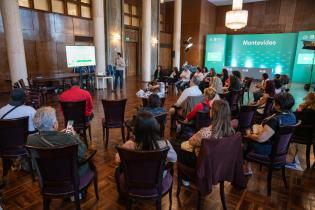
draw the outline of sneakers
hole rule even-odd
[[[288,163],[284,166],[287,168],[299,171],[304,171],[301,166],[301,165],[295,162],[291,162],[293,163]]]

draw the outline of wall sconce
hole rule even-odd
[[[121,37],[119,33],[113,33],[112,35],[112,39],[113,41],[117,41],[121,40]]]
[[[157,38],[156,37],[152,37],[152,41],[150,42],[152,42],[152,46],[155,47],[159,42]]]

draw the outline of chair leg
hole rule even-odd
[[[106,147],[105,145],[106,149],[108,148],[109,134],[109,128],[106,128]]]
[[[102,126],[103,132],[103,139],[104,147],[106,147],[105,136],[106,134],[104,125]]]
[[[125,142],[126,139],[125,138],[125,129],[123,125],[121,128],[121,131],[122,137],[124,144]]]
[[[172,192],[173,184],[172,184],[169,191],[169,209],[171,210],[172,206]]]
[[[10,159],[2,158],[3,170],[3,181],[4,183],[4,179],[7,175],[11,165],[11,161]]]
[[[49,210],[50,203],[51,199],[43,197],[43,209],[45,210]]]
[[[200,210],[201,209],[202,201],[202,196],[200,192],[198,191],[197,205],[197,210]]]
[[[30,157],[26,159],[28,159],[29,166],[31,171],[32,180],[34,183],[35,179],[35,176],[33,167],[31,158]]]
[[[177,184],[177,191],[176,196],[179,197],[181,191],[182,183],[182,179],[180,175],[178,173],[177,179],[178,183]]]
[[[132,208],[132,199],[128,197],[127,202],[126,210],[131,210]]]
[[[80,210],[80,203],[79,192],[78,192],[74,194],[75,202],[76,210]]]
[[[92,134],[91,131],[91,126],[89,126],[88,129],[89,130],[89,134],[90,142],[92,141],[91,134]]]
[[[83,135],[84,141],[84,142],[88,148],[88,143],[87,136],[86,129],[83,129],[83,133],[84,137]]]
[[[98,179],[96,174],[95,173],[94,182],[94,187],[95,193],[97,200],[99,200],[99,196],[98,183]]]
[[[224,181],[220,182],[220,194],[222,206],[224,210],[226,210],[227,209],[225,197],[224,188]]]
[[[247,94],[248,92],[247,96],[248,94],[248,99],[247,104],[249,104],[250,98],[250,94],[248,90]]]
[[[157,210],[161,210],[161,198],[158,198],[156,201],[156,208]]]
[[[272,166],[269,166],[267,180],[267,193],[269,197],[271,194],[271,189],[272,175]]]
[[[287,189],[288,187],[286,178],[285,167],[282,167],[282,176],[285,188]]]
[[[310,155],[311,145],[307,145],[306,150],[306,157],[307,169],[311,168],[310,167]]]

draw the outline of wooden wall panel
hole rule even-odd
[[[249,13],[248,24],[244,29],[238,30],[236,31],[225,28],[225,13],[229,10],[231,10],[231,6],[222,6],[216,7],[216,26],[215,33],[241,34],[252,33],[275,33],[296,32],[306,30],[315,30],[315,0],[269,0],[267,1],[244,4],[244,9],[248,10]]]
[[[191,50],[186,53],[186,59],[189,63],[194,65],[203,66],[205,38],[206,34],[215,32],[215,21],[216,15],[215,6],[206,0],[195,0],[197,1],[184,0],[183,3],[182,31],[182,42],[191,36],[193,41],[194,45]],[[184,61],[184,49],[182,46],[181,53],[181,63],[185,62]],[[190,12],[192,11],[200,11],[198,12]]]
[[[77,18],[39,11],[20,8],[21,24],[23,34],[26,60],[28,72],[29,76],[40,75],[47,75],[55,73],[67,72],[72,71],[66,67],[66,57],[65,46],[70,45],[79,44],[74,42],[74,35],[85,36],[93,36],[92,20]],[[1,55],[0,64],[0,92],[9,90],[11,84],[7,81],[10,77],[8,60],[5,43],[5,38],[1,14],[0,16],[0,57]],[[93,43],[78,43],[88,45]]]
[[[160,66],[161,64],[164,69],[171,69],[172,67],[172,42],[173,42],[172,38],[172,34],[166,33],[160,33]]]

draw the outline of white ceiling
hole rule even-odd
[[[207,0],[217,6],[230,5],[232,5],[232,1],[234,0]],[[266,1],[264,0],[245,0],[242,2],[247,3],[253,2]]]

